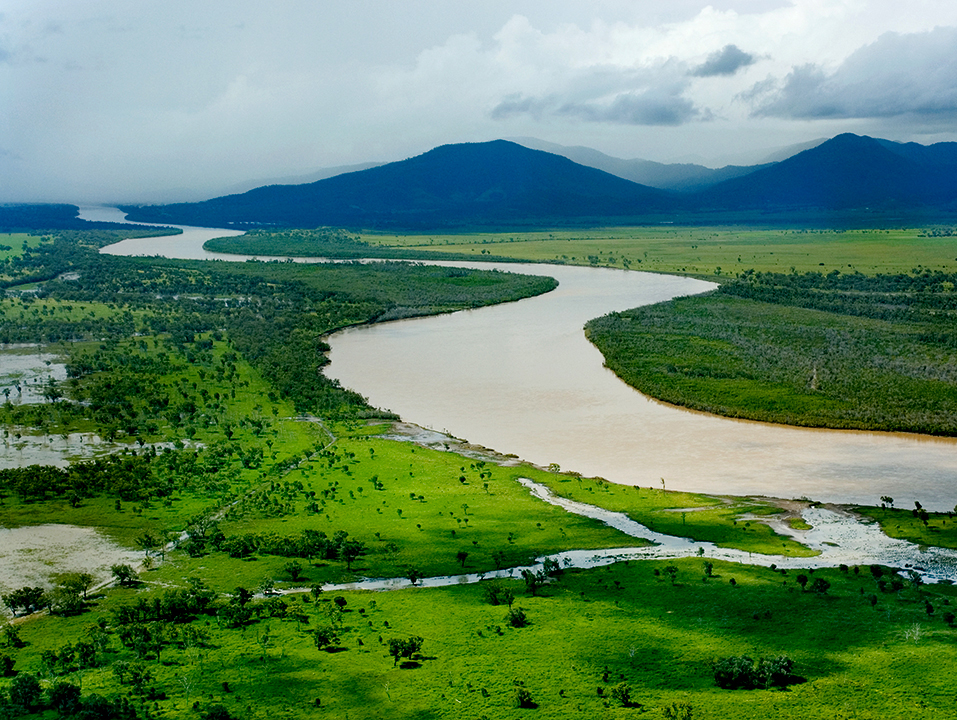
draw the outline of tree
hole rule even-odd
[[[63,587],[57,587],[48,594],[50,612],[59,615],[66,616],[79,614],[83,611],[85,604],[79,592]]]
[[[467,551],[461,550],[456,553],[456,558],[460,563],[461,567],[465,568],[464,567],[465,562],[469,554]]]
[[[128,564],[116,564],[111,566],[111,573],[115,580],[122,586],[131,586],[136,582],[137,574],[135,570]]]
[[[351,570],[351,564],[360,556],[365,553],[366,549],[362,542],[354,540],[344,540],[340,546],[339,551],[339,558],[347,564],[347,570]]]
[[[267,596],[273,594],[275,590],[275,583],[273,579],[268,577],[264,577],[260,582],[258,586],[258,590],[262,595]]]
[[[880,498],[882,505],[882,507],[886,506],[893,509],[894,503],[895,502],[893,498],[885,495]]]
[[[670,565],[664,568],[664,571],[668,576],[672,585],[676,585],[676,581],[678,573],[678,566]]]
[[[42,587],[31,587],[25,586],[1,597],[4,603],[15,615],[19,609],[25,614],[38,611],[47,605],[48,599],[45,592]]]
[[[95,579],[92,574],[84,572],[76,572],[63,575],[59,579],[60,586],[78,594],[82,594],[84,601],[87,597],[87,592],[92,585]]]
[[[823,595],[827,593],[831,585],[828,581],[821,577],[817,577],[812,584],[811,587],[812,592]]]
[[[542,586],[547,581],[547,577],[543,571],[535,572],[528,570],[522,570],[521,573],[526,586],[527,591],[533,596],[535,596],[538,588]]]
[[[313,632],[313,638],[317,649],[321,651],[333,647],[339,640],[339,636],[337,630],[331,626],[317,627]]]
[[[424,638],[417,636],[411,636],[406,639],[392,638],[389,642],[389,654],[394,658],[394,667],[400,657],[411,659],[421,648],[424,642]]]
[[[806,586],[809,580],[808,576],[804,574],[799,574],[796,578],[796,582],[802,587],[802,591],[806,589]]]
[[[302,575],[302,564],[296,561],[291,561],[284,566],[283,569],[289,575],[293,581],[298,581]]]
[[[48,696],[50,705],[62,716],[71,716],[77,713],[81,706],[81,689],[77,685],[64,681],[58,681],[50,688]]]
[[[518,686],[515,691],[514,698],[515,705],[519,708],[525,709],[529,709],[537,707],[536,703],[533,701],[532,696],[528,689],[523,686]]]
[[[159,544],[158,538],[149,530],[145,530],[136,540],[137,545],[143,550],[146,557],[150,557]]]
[[[10,703],[15,706],[21,708],[25,711],[30,713],[39,700],[42,693],[40,683],[36,676],[21,671],[14,679],[11,684],[9,690],[9,695]]]

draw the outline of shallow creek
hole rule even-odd
[[[442,587],[475,583],[487,579],[521,577],[522,570],[541,571],[545,560],[556,561],[563,568],[592,568],[630,560],[669,560],[696,556],[738,563],[794,570],[812,568],[879,564],[918,572],[925,582],[957,582],[957,551],[939,548],[922,548],[912,543],[887,537],[876,523],[866,523],[851,515],[819,507],[806,508],[801,516],[813,529],[806,531],[795,531],[786,526],[773,528],[779,533],[788,535],[821,554],[814,557],[796,557],[756,554],[654,532],[624,514],[558,497],[548,487],[527,479],[519,479],[533,496],[574,514],[596,519],[630,536],[654,543],[649,546],[567,551],[538,558],[535,565],[478,573],[425,578],[416,583],[421,587]],[[408,578],[364,579],[353,583],[323,585],[323,591],[352,590],[382,591],[413,587]],[[302,592],[303,587],[281,591],[285,593]]]

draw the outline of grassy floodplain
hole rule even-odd
[[[442,235],[404,235],[362,234],[360,239],[371,244],[391,247],[412,248],[425,252],[458,252],[480,259],[483,254],[507,257],[527,261],[606,266],[665,273],[685,274],[714,279],[728,278],[748,269],[765,272],[806,272],[857,271],[868,275],[906,271],[919,266],[952,271],[957,268],[957,255],[952,236],[932,236],[926,229],[859,230],[836,231],[739,228],[661,227],[611,228],[518,233],[485,233]]]
[[[54,242],[40,245],[12,275],[25,281],[0,303],[0,331],[8,342],[35,342],[64,359],[70,376],[39,406],[3,406],[0,418],[8,432],[55,433],[93,430],[127,445],[127,451],[60,469],[26,468],[1,475],[0,525],[13,528],[58,521],[96,528],[118,545],[140,551],[144,564],[117,586],[85,596],[70,576],[49,579],[47,600],[53,612],[17,618],[0,633],[0,714],[14,717],[289,718],[737,717],[950,717],[953,705],[954,587],[927,587],[878,567],[783,572],[692,558],[670,562],[629,562],[588,570],[550,568],[548,575],[439,588],[375,592],[307,589],[369,576],[412,577],[480,572],[526,564],[539,555],[567,549],[633,547],[637,541],[595,521],[574,516],[532,498],[515,480],[528,477],[569,498],[623,512],[657,530],[754,552],[803,557],[811,551],[756,520],[780,511],[767,501],[617,487],[604,481],[547,471],[458,446],[431,449],[383,437],[393,419],[346,389],[321,382],[322,335],[344,325],[507,300],[548,289],[538,280],[431,269],[346,266],[327,270],[278,263],[237,266],[103,257],[72,248],[69,279],[34,281],[65,266]],[[729,690],[716,686],[711,664],[715,657],[792,658],[788,689]],[[409,638],[421,638],[419,649],[400,654]],[[29,280],[37,295],[18,293]]]
[[[223,252],[313,256],[359,257],[401,250],[420,258],[463,256],[475,260],[504,259],[537,262],[614,267],[665,273],[687,274],[712,279],[728,278],[748,269],[765,272],[858,271],[867,275],[905,271],[918,266],[952,271],[957,268],[957,257],[952,236],[935,234],[935,229],[848,230],[844,231],[708,227],[660,226],[524,232],[487,232],[444,234],[393,234],[371,233],[341,234],[328,231],[258,231],[253,235],[213,240],[206,244],[209,249]]]

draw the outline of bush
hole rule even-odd
[[[758,688],[785,687],[796,682],[798,678],[792,674],[793,660],[783,655],[776,658],[761,658],[756,662],[748,656],[731,656],[712,660],[712,668],[716,684],[724,689],[753,689]]]
[[[49,689],[49,703],[61,715],[73,715],[77,713],[81,706],[81,691],[79,686],[63,681],[58,681]]]
[[[516,608],[511,608],[505,616],[505,621],[512,627],[518,628],[525,627],[530,623],[523,608],[518,607]]]
[[[538,707],[532,699],[531,693],[524,687],[517,687],[515,691],[514,698],[516,707],[528,709]]]
[[[630,686],[626,682],[621,682],[612,688],[611,693],[611,697],[625,707],[629,707],[632,705],[631,692]]]

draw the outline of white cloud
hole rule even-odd
[[[832,118],[890,118],[904,116],[937,120],[942,116],[957,118],[957,28],[937,28],[929,32],[909,34],[886,33],[875,42],[854,52],[832,73],[815,64],[796,66],[782,81],[766,80],[753,88],[747,97],[755,104],[755,115],[805,119]]]

